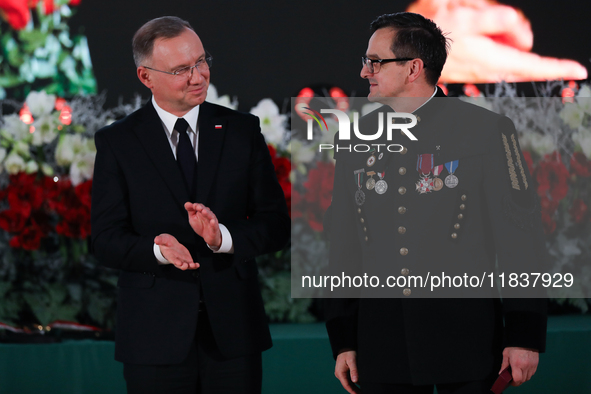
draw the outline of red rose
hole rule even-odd
[[[91,198],[92,180],[88,180],[80,184],[75,187],[75,192],[79,200],[82,204],[83,205],[89,209],[91,208]]]
[[[41,238],[45,236],[42,231],[37,225],[32,225],[28,227],[18,235],[12,238],[10,242],[10,246],[13,247],[22,248],[30,251],[39,249],[41,241]],[[13,246],[14,243],[17,246]]]
[[[28,215],[24,215],[19,210],[10,209],[0,212],[0,228],[7,232],[12,233],[18,233],[22,231],[27,221]]]
[[[569,212],[575,223],[579,223],[583,222],[586,218],[588,214],[589,211],[587,206],[583,201],[583,200],[579,198],[574,200]]]
[[[54,12],[56,9],[55,10],[54,0],[44,0],[44,11],[45,15],[48,15]]]
[[[534,176],[538,184],[538,195],[543,196],[547,195],[554,201],[559,202],[565,197],[568,191],[568,179],[570,175],[566,166],[562,163],[560,154],[558,152],[554,152],[553,154],[545,156],[543,160],[540,161],[536,170]]]
[[[522,151],[523,155],[528,167],[529,171],[529,172],[532,176],[534,173],[534,167],[533,160],[529,151]]]
[[[311,203],[317,203],[323,212],[329,207],[331,203],[334,179],[334,164],[330,162],[317,162],[317,168],[309,171],[308,181],[303,185],[307,190],[305,197],[306,202]]]
[[[0,9],[2,10],[2,14],[6,16],[8,21],[12,28],[16,30],[20,30],[24,28],[28,24],[30,17],[30,13],[29,9],[28,0],[0,0]]]
[[[587,177],[591,176],[591,161],[587,160],[586,156],[580,152],[575,152],[571,158],[570,165],[571,173],[576,175],[580,177]]]
[[[271,158],[274,159],[276,158],[276,150],[273,145],[269,144],[266,146],[268,147]]]
[[[278,181],[281,182],[289,178],[291,170],[291,163],[288,158],[281,157],[273,159],[273,163],[275,168],[275,171]]]

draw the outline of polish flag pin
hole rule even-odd
[[[215,125],[215,129],[222,129],[222,125]]]

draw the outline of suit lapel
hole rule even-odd
[[[199,137],[197,183],[197,202],[206,203],[208,195],[215,180],[218,176],[217,171],[227,127],[227,119],[216,116],[216,109],[214,105],[204,102],[200,107],[198,123],[199,127]],[[223,178],[223,173],[218,175]]]
[[[181,173],[173,154],[167,137],[162,124],[150,100],[142,110],[142,116],[139,123],[134,130],[148,156],[157,170],[158,173],[182,208],[185,202],[190,201]]]

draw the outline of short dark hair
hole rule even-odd
[[[173,16],[165,16],[151,20],[143,25],[134,35],[132,42],[134,60],[136,67],[140,67],[146,59],[151,57],[155,41],[160,38],[167,39],[177,37],[183,33],[187,29],[194,31],[191,25],[186,21],[180,18]]]
[[[424,64],[425,74],[427,82],[432,85],[436,85],[446,60],[449,49],[449,39],[445,37],[441,30],[433,21],[418,14],[406,12],[399,12],[380,16],[371,23],[370,28],[372,33],[383,28],[393,28],[396,32],[391,48],[396,57],[420,58]]]

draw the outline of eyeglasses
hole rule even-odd
[[[193,74],[193,69],[197,68],[201,74],[202,73],[208,70],[212,67],[212,63],[213,59],[212,56],[206,53],[206,58],[200,60],[194,65],[181,68],[172,72],[169,72],[155,69],[147,66],[142,66],[151,70],[164,73],[171,75],[177,76],[183,78],[191,78]]]
[[[362,67],[367,66],[369,72],[373,74],[379,72],[381,67],[382,62],[383,63],[396,62],[400,62],[414,60],[414,58],[405,58],[387,59],[383,59],[375,60],[364,56],[360,59],[362,59]]]

